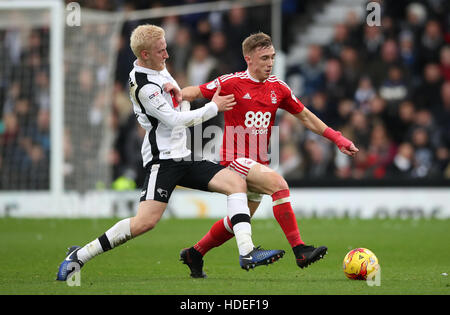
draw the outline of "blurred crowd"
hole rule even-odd
[[[365,19],[359,20],[350,12],[345,23],[335,25],[333,40],[325,46],[313,45],[309,47],[306,61],[289,68],[287,81],[299,82],[298,95],[308,108],[329,125],[338,130],[354,142],[360,150],[354,160],[336,153],[336,149],[322,138],[307,132],[300,132],[298,124],[288,114],[282,117],[280,123],[282,127],[282,165],[287,176],[293,178],[387,179],[450,178],[449,156],[450,140],[450,4],[446,1],[379,1],[382,9],[381,26],[369,26]],[[298,138],[292,139],[294,133]]]
[[[50,136],[49,132],[50,116],[48,49],[42,47],[48,47],[49,33],[45,29],[33,30],[26,34],[26,39],[22,37],[20,30],[13,29],[6,31],[0,29],[0,118],[0,189],[36,189],[49,188],[49,178]],[[27,41],[26,49],[23,46],[23,40]]]
[[[450,178],[449,154],[450,144],[450,4],[444,0],[416,0],[380,1],[382,11],[381,26],[368,26],[364,16],[361,20],[354,13],[347,16],[344,23],[335,25],[333,40],[326,45],[309,45],[306,60],[288,65],[285,80],[293,89],[298,98],[323,121],[353,141],[360,151],[353,160],[340,153],[329,141],[308,131],[290,114],[279,111],[276,124],[280,127],[280,171],[288,180],[369,179],[413,179],[418,178],[435,179]],[[136,26],[143,23],[159,24],[165,29],[169,55],[167,67],[181,87],[202,84],[222,74],[245,70],[246,65],[241,52],[241,41],[253,32],[262,31],[270,34],[270,6],[246,8],[237,6],[229,11],[195,14],[124,23],[117,45],[117,64],[111,102],[111,116],[107,119],[114,134],[113,146],[107,158],[112,174],[112,180],[127,178],[141,186],[143,178],[140,149],[145,131],[137,125],[129,99],[127,81],[135,58],[129,47],[129,37]],[[48,29],[38,29],[27,33],[27,45],[23,45],[14,30],[0,31],[0,151],[0,189],[47,189],[49,184],[50,139],[49,134],[49,90]],[[191,0],[148,1],[140,0],[84,0],[79,2],[82,7],[117,12],[203,2]],[[305,7],[314,1],[285,0],[283,4],[283,50],[289,55],[291,41],[297,30],[290,28],[292,20],[304,18]],[[106,96],[99,94],[86,103],[87,109],[79,116],[87,115],[90,125],[101,120],[101,110],[88,110],[100,108]],[[90,74],[80,68],[79,83],[102,80],[103,67]],[[67,146],[65,156],[68,161],[78,147]],[[223,125],[222,115],[205,124]],[[82,145],[88,151],[98,146],[91,136],[91,146]],[[105,66],[105,57],[99,52],[96,58]],[[201,101],[193,104],[193,109],[205,102]],[[94,84],[87,84],[90,90],[95,89]],[[83,95],[74,90],[73,95]]]

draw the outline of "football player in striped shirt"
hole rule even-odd
[[[301,269],[322,258],[326,253],[328,247],[322,246],[316,248],[305,244],[301,238],[296,219],[290,201],[290,193],[288,185],[283,177],[268,167],[268,147],[277,109],[281,108],[292,114],[308,129],[333,141],[344,155],[354,156],[358,151],[354,144],[336,131],[329,127],[303,105],[297,98],[286,83],[271,74],[275,57],[275,51],[270,36],[261,32],[247,37],[242,44],[243,54],[248,66],[246,71],[223,75],[212,81],[199,86],[190,86],[181,90],[183,100],[191,101],[200,98],[210,99],[219,87],[224,95],[233,94],[237,103],[232,110],[224,112],[225,125],[221,153],[221,164],[230,168],[246,179],[248,190],[248,202],[251,215],[257,210],[263,194],[271,195],[273,202],[273,214],[281,227],[294,253],[297,264]],[[206,235],[191,248],[184,249],[181,253],[188,253],[191,260],[187,261],[182,254],[181,260],[189,266],[193,275],[202,277],[203,256],[211,249],[220,245],[233,237],[232,224],[227,216],[215,223]]]

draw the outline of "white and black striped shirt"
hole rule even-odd
[[[180,108],[173,99],[171,94],[164,92],[163,87],[166,83],[170,83],[179,88],[177,83],[166,69],[158,71],[136,65],[138,61],[134,61],[134,68],[130,73],[129,83],[130,87],[130,96],[135,114],[139,123],[146,131],[146,135],[143,142],[141,150],[144,168],[150,162],[155,162],[161,159],[173,159],[186,157],[192,153],[186,146],[186,128],[198,124],[211,118],[217,115],[218,109],[217,105],[213,102],[207,103],[204,107],[191,111],[180,112]]]

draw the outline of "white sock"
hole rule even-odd
[[[227,212],[233,227],[233,231],[235,235],[236,240],[240,255],[246,255],[253,250],[254,247],[251,236],[250,213],[247,203],[247,197],[246,193],[237,193],[227,196]]]
[[[241,226],[246,225],[243,229],[235,228],[236,227],[233,228],[237,244],[239,250],[239,254],[244,256],[251,252],[254,248],[254,245],[252,241],[251,231],[251,227],[249,230],[247,227],[251,225],[247,223],[238,223],[237,226]]]
[[[96,256],[102,253],[118,246],[124,243],[132,238],[130,230],[130,218],[127,218],[118,222],[98,238],[89,243],[82,248],[77,252],[78,259],[84,264],[91,259]]]

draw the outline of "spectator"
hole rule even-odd
[[[320,178],[327,177],[333,174],[332,165],[332,150],[327,141],[320,138],[313,134],[308,131],[306,139],[303,146],[303,154],[304,164],[303,173],[305,178],[314,179]]]
[[[439,54],[440,50],[444,43],[441,27],[440,23],[436,20],[428,20],[425,26],[425,29],[420,42],[420,64],[423,68],[426,64],[433,63],[439,63]]]
[[[433,163],[432,168],[430,171],[430,176],[432,176],[438,178],[449,178],[450,172],[449,174],[450,168],[450,157],[449,146],[447,142],[447,145],[443,145],[438,147],[435,151],[435,160]]]
[[[395,65],[399,66],[399,57],[398,46],[396,42],[392,39],[388,39],[382,44],[381,51],[381,58],[374,58],[372,62],[369,62],[368,69],[368,73],[372,80],[375,87],[379,88],[382,83],[388,78],[388,72],[390,67]],[[407,77],[407,73],[403,70],[404,75]]]
[[[353,91],[357,88],[360,77],[361,77],[362,69],[357,51],[353,48],[349,46],[342,47],[340,58],[342,62],[343,72],[343,77],[349,90]]]
[[[233,50],[228,48],[227,38],[226,34],[222,31],[214,31],[211,35],[209,41],[209,46],[211,53],[212,57],[219,61],[216,66],[217,73],[211,76],[217,77],[223,74],[228,73],[232,73],[240,71],[239,66],[240,62],[237,62],[238,59],[239,61],[242,57]]]
[[[409,4],[406,8],[406,19],[401,20],[401,29],[409,32],[414,35],[414,39],[415,47],[419,42],[420,34],[421,34],[425,23],[427,19],[427,12],[425,7],[422,3],[414,2]]]
[[[360,110],[362,110],[362,112],[367,113],[370,111],[370,103],[375,96],[376,96],[376,92],[372,84],[371,79],[367,76],[363,76],[359,81],[359,83],[357,88],[355,92],[355,96],[354,97]]]
[[[48,73],[43,70],[37,72],[35,77],[34,94],[33,102],[37,105],[38,109],[49,111],[50,109],[50,101],[49,80]]]
[[[378,95],[377,96],[373,98],[369,104],[369,118],[374,124],[378,123],[382,123],[388,121],[389,119],[386,101]]]
[[[283,145],[281,149],[280,156],[280,163],[279,172],[286,180],[302,178],[304,176],[302,168],[302,159],[300,154],[296,146],[292,143],[288,143]]]
[[[247,14],[247,9],[238,5],[234,5],[232,9],[228,13],[225,17],[224,29],[224,33],[227,34],[230,47],[234,47],[241,53],[241,44],[245,38],[250,33],[254,31]],[[240,62],[238,69],[245,69],[247,65],[242,57],[238,58],[237,56],[237,61],[241,61]]]
[[[441,75],[444,80],[449,81],[450,81],[450,44],[446,46],[442,47],[440,53],[440,63]]]
[[[379,27],[375,26],[370,26],[366,24],[364,29],[363,42],[360,48],[363,54],[363,59],[365,63],[373,60],[379,56],[379,52],[384,41],[384,37]]]
[[[417,88],[414,96],[416,103],[419,108],[423,108],[431,110],[435,110],[438,105],[440,101],[440,93],[442,82],[441,76],[441,72],[438,64],[434,63],[431,63],[426,65],[424,69],[423,78],[424,82]]]
[[[387,167],[392,163],[396,149],[395,145],[389,137],[386,128],[383,124],[376,124],[372,129],[368,153],[367,160],[367,165],[369,166],[367,170],[366,176],[372,177],[378,179],[384,178],[386,174]]]
[[[332,119],[330,118],[329,117],[329,112],[327,102],[327,96],[325,93],[321,92],[315,92],[310,99],[311,99],[311,103],[309,105],[309,109],[318,117],[323,121],[329,121]]]
[[[330,113],[332,121],[336,121],[338,115],[337,110],[338,104],[340,99],[346,98],[350,96],[350,94],[348,90],[342,74],[342,69],[340,61],[337,59],[330,59],[326,62],[325,69],[325,80],[323,88],[324,93],[326,93],[328,101],[329,107],[328,109]]]
[[[344,24],[339,23],[334,26],[334,33],[333,37],[331,41],[327,46],[326,52],[327,58],[339,58],[341,55],[343,49],[350,44],[350,41],[348,35],[348,30],[346,25]]]
[[[450,144],[450,85],[450,81],[446,81],[441,88],[440,97],[441,95],[440,106],[436,107],[436,111],[433,116],[436,117],[436,122],[438,126],[441,131],[443,144],[446,144],[448,148]]]
[[[388,104],[389,110],[391,115],[397,111],[398,104],[402,101],[405,100],[409,93],[407,84],[403,77],[402,69],[397,66],[391,66],[388,71],[388,76],[386,80],[382,84],[379,90],[379,94]]]
[[[440,141],[440,132],[439,128],[436,128],[434,121],[434,119],[430,110],[426,109],[419,109],[416,113],[414,119],[414,127],[418,127],[426,129],[430,139],[430,143],[433,147],[437,147],[441,142]]]
[[[353,100],[349,99],[343,99],[339,102],[337,112],[338,114],[337,119],[335,124],[336,126],[339,130],[345,127],[348,123],[350,119],[351,115],[351,113],[355,110],[356,106]]]
[[[289,79],[293,80],[294,77],[299,76],[301,79],[302,84],[301,93],[304,97],[310,96],[321,89],[324,83],[324,68],[323,53],[322,48],[318,45],[309,45],[308,50],[306,61],[300,64],[289,69],[288,74]]]
[[[413,177],[419,178],[423,178],[428,176],[432,166],[433,162],[433,152],[430,143],[429,135],[426,129],[422,127],[418,127],[413,130],[412,137],[412,143],[415,149],[415,153],[414,157],[415,163],[413,171]]]
[[[359,148],[368,148],[370,139],[370,127],[369,123],[368,118],[361,110],[356,110],[351,113],[350,121],[348,126],[345,130],[347,135],[348,133],[349,138],[354,139],[354,142],[357,143]]]
[[[409,135],[414,125],[414,119],[416,111],[415,106],[411,101],[406,100],[399,104],[396,121],[393,125],[391,131],[392,131],[393,139],[396,143],[400,143],[406,141],[409,137]]]
[[[212,70],[215,68],[217,62],[209,53],[207,46],[203,44],[196,44],[193,49],[192,56],[188,63],[187,70],[187,77],[189,85],[199,85],[207,82]]]
[[[405,67],[411,69],[411,72],[414,77],[420,76],[420,70],[418,66],[418,54],[417,49],[415,45],[414,39],[414,35],[409,31],[404,31],[399,34],[399,50],[401,64]]]
[[[191,35],[189,29],[185,27],[180,27],[177,32],[175,38],[174,43],[167,48],[170,52],[170,57],[168,61],[172,65],[173,69],[176,73],[180,73],[185,72],[192,49],[191,40]]]
[[[409,142],[405,142],[400,144],[397,152],[394,158],[393,163],[388,166],[387,171],[388,176],[397,179],[407,179],[412,178],[412,172],[414,164],[414,148]]]

